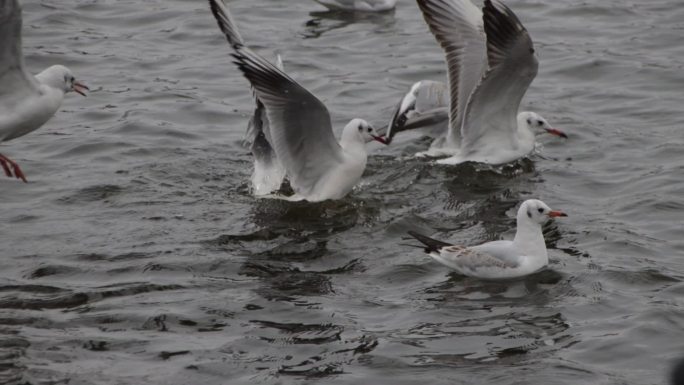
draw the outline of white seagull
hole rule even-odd
[[[551,210],[544,202],[534,199],[524,201],[517,212],[517,228],[515,237],[513,241],[494,241],[471,247],[458,246],[436,240],[412,231],[408,233],[425,245],[425,250],[432,258],[464,275],[489,280],[509,279],[522,277],[538,271],[548,264],[548,255],[541,227],[549,218],[566,217],[566,213]]]
[[[269,124],[270,144],[278,159],[286,170],[286,174],[295,193],[289,200],[305,200],[313,202],[331,199],[340,199],[347,195],[358,182],[364,172],[367,160],[366,143],[375,140],[386,143],[364,119],[353,119],[345,126],[339,143],[334,137],[330,115],[324,104],[280,69],[246,47],[223,0],[209,0],[210,6],[220,28],[235,51],[234,55],[235,63],[252,85],[258,99],[264,105]]]
[[[382,12],[389,11],[395,8],[396,4],[396,0],[313,0],[331,10],[351,11],[374,12]]]
[[[70,70],[61,65],[54,65],[46,69],[34,77],[25,71],[21,43],[21,31],[22,25],[21,8],[17,0],[0,0],[0,143],[25,135],[39,128],[53,116],[60,107],[65,93],[73,91],[85,96],[85,90],[89,89],[83,84],[76,81]],[[15,177],[26,182],[26,178],[17,163],[0,153],[0,165],[8,177]]]
[[[546,132],[566,138],[564,133],[551,127],[545,119],[533,112],[518,112],[522,98],[537,73],[538,62],[534,54],[533,44],[527,31],[513,12],[500,0],[485,0],[482,12],[469,0],[417,0],[426,22],[445,52],[450,93],[449,121],[448,130],[443,139],[438,138],[426,156],[450,156],[437,162],[445,164],[456,164],[468,161],[496,164],[508,163],[526,155],[534,149],[536,132]],[[401,129],[401,117],[414,109],[418,100],[417,89],[408,93],[400,104],[388,129],[388,137]]]

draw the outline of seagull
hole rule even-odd
[[[348,11],[377,12],[383,12],[393,10],[396,5],[396,0],[313,0],[331,10]]]
[[[21,8],[17,0],[0,0],[0,143],[5,142],[27,134],[39,128],[51,118],[58,110],[66,93],[73,91],[85,96],[85,91],[89,90],[87,86],[77,81],[69,69],[61,65],[54,65],[46,69],[35,76],[31,75],[25,70],[21,44],[21,31],[22,25]],[[15,177],[27,183],[25,175],[16,163],[4,155],[0,154],[0,166],[8,177]]]
[[[432,258],[464,275],[489,280],[512,279],[522,277],[538,271],[548,264],[548,255],[541,227],[549,218],[566,217],[566,213],[551,210],[544,202],[534,199],[524,201],[517,212],[517,228],[515,237],[513,241],[504,240],[489,242],[480,245],[469,247],[454,245],[433,239],[409,230],[410,235],[425,245],[425,250]]]
[[[536,132],[546,132],[563,137],[567,137],[563,132],[550,126],[546,120],[534,112],[518,112],[522,98],[537,73],[538,63],[530,36],[515,14],[501,0],[485,0],[482,12],[469,0],[417,0],[426,22],[445,52],[448,70],[448,80],[450,92],[449,122],[446,134],[434,143],[430,151],[421,155],[450,157],[436,161],[443,164],[457,164],[468,161],[496,164],[508,163],[526,155],[534,149]],[[401,130],[402,117],[414,109],[419,97],[411,90],[401,101],[388,130],[390,135]]]
[[[330,115],[325,105],[312,94],[276,66],[246,47],[223,0],[209,0],[210,6],[221,30],[234,50],[235,64],[251,84],[259,101],[263,103],[269,125],[270,143],[275,154],[283,166],[295,194],[290,197],[273,196],[293,201],[306,200],[312,202],[344,198],[358,182],[364,172],[367,160],[366,143],[375,140],[385,144],[384,138],[378,135],[373,127],[363,119],[352,119],[344,128],[339,143],[334,136]]]

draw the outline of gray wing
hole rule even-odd
[[[21,31],[22,25],[21,8],[17,0],[0,0],[0,100],[7,100],[10,105],[30,95],[33,95],[39,92],[38,85],[33,76],[27,73],[24,68],[23,57],[21,44]]]
[[[314,189],[316,184],[327,171],[341,164],[344,160],[342,149],[333,134],[330,116],[324,104],[308,91],[275,66],[243,45],[227,8],[220,0],[210,0],[211,8],[220,27],[235,50],[235,63],[251,84],[258,98],[265,106],[271,133],[271,144],[278,158],[287,171],[293,189],[300,195],[308,195]]]
[[[271,143],[270,127],[265,107],[261,101],[257,98],[256,93],[254,94],[256,106],[252,117],[249,121],[245,138],[245,142],[251,145],[250,147],[251,151],[256,158],[266,163],[271,163],[271,159],[275,159],[275,153],[272,148]],[[280,70],[284,72],[284,68],[281,56],[277,54],[275,66]]]
[[[499,268],[514,268],[519,265],[512,261],[500,258],[484,251],[455,245],[442,248],[438,251],[430,254],[433,258],[446,265],[459,270],[474,270],[480,268],[492,267]]]
[[[447,136],[452,146],[458,146],[461,141],[461,130],[469,97],[480,81],[486,69],[486,43],[483,29],[482,12],[468,0],[418,0],[418,4],[431,31],[446,54],[447,72],[450,91],[450,118],[449,131]]]
[[[398,103],[385,133],[386,139],[389,143],[398,132],[435,125],[448,122],[448,110],[449,98],[446,85],[444,83],[427,80],[423,80],[413,84],[411,88]]]
[[[477,146],[480,141],[496,143],[503,146],[518,142],[511,139],[517,134],[517,115],[521,100],[537,73],[538,62],[534,54],[533,43],[527,31],[513,12],[499,0],[486,0],[483,9],[484,26],[487,37],[487,47],[488,69],[481,82],[473,93],[467,107],[467,114],[463,126],[463,149],[466,154]]]

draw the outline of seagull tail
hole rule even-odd
[[[441,249],[445,247],[452,246],[451,244],[440,241],[423,235],[413,231],[408,231],[408,234],[425,245],[426,246],[424,249],[426,253],[438,252]]]

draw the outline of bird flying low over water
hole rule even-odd
[[[51,118],[60,107],[65,94],[72,91],[84,96],[88,87],[77,81],[69,69],[61,65],[54,65],[34,76],[28,73],[24,67],[24,60],[22,52],[21,32],[22,24],[21,8],[17,0],[0,0],[0,143],[9,141],[27,134],[39,128]],[[15,177],[26,182],[25,176],[18,164],[0,153],[0,166],[8,177]]]
[[[432,105],[432,120],[439,120],[440,114],[448,114],[448,123],[445,134],[434,141],[429,151],[418,155],[447,157],[436,162],[446,164],[456,164],[468,161],[496,164],[507,163],[527,155],[535,149],[535,132],[545,132],[567,138],[563,132],[550,126],[546,120],[534,112],[518,112],[521,101],[530,84],[537,75],[538,65],[532,41],[527,31],[512,10],[499,0],[485,0],[481,11],[469,0],[416,0],[431,31],[446,54],[449,94],[449,105],[448,110],[438,105]],[[406,129],[405,122],[418,118],[423,112],[419,107],[427,92],[420,82],[415,84],[399,104],[386,133],[389,141],[398,132]]]
[[[221,30],[234,50],[235,64],[252,85],[258,100],[263,104],[268,122],[270,135],[270,145],[284,169],[295,194],[290,197],[274,197],[293,200],[321,201],[331,199],[340,199],[347,195],[358,182],[364,172],[367,160],[366,143],[375,140],[385,144],[384,138],[378,135],[373,127],[362,119],[353,119],[344,128],[339,143],[333,134],[331,118],[325,105],[307,90],[270,62],[246,47],[224,1],[220,0],[209,0],[210,6]],[[269,136],[264,135],[265,140],[269,140]]]
[[[564,212],[551,210],[544,202],[534,199],[524,201],[518,210],[516,219],[517,225],[516,235],[512,241],[503,240],[490,242],[470,247],[459,246],[436,240],[412,231],[408,234],[425,245],[425,250],[432,258],[464,275],[489,280],[510,279],[522,277],[538,271],[548,264],[548,256],[541,226],[551,218],[566,217]]]

